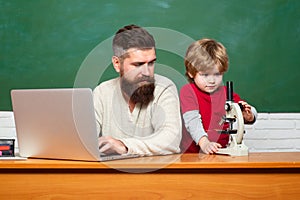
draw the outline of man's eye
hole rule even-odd
[[[139,67],[145,64],[146,63],[134,63],[132,64],[136,67]]]
[[[154,60],[153,62],[149,62],[148,65],[149,66],[154,66],[155,62]]]

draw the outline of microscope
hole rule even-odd
[[[229,82],[226,82],[227,89],[226,91],[227,99],[225,103],[225,111],[226,111],[225,115],[220,123],[220,125],[225,122],[229,122],[229,126],[227,130],[223,130],[222,129],[221,134],[230,134],[229,141],[226,147],[225,148],[221,148],[215,153],[220,154],[224,154],[232,156],[247,156],[248,154],[248,147],[243,143],[244,127],[244,121],[242,111],[243,108],[239,104],[234,102],[233,97],[233,82],[231,81],[227,81]],[[237,129],[234,129],[234,124],[235,126],[237,122]]]

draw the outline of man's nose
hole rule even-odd
[[[150,74],[149,67],[148,69],[148,65],[146,62],[142,67],[142,75],[147,76],[151,75]]]

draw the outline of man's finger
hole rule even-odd
[[[99,149],[100,153],[104,153],[110,149],[111,147],[112,146],[108,143],[105,144],[101,146],[100,147]]]

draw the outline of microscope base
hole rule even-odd
[[[226,148],[222,148],[217,151],[216,154],[224,154],[232,156],[248,156],[248,147],[242,142],[241,144],[237,144],[231,143],[231,145],[230,145]]]

